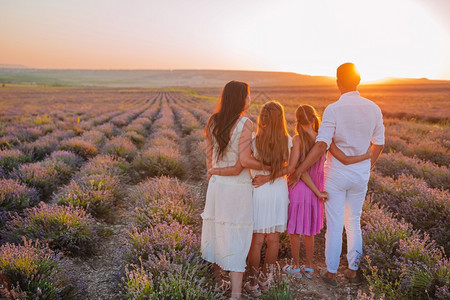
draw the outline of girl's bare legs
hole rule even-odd
[[[248,258],[249,268],[250,266],[250,271],[251,285],[255,286],[258,283],[257,278],[259,274],[259,268],[261,257],[261,249],[263,245],[264,241],[264,234],[262,233],[254,233],[252,239],[251,247],[250,248]]]
[[[306,262],[305,267],[307,268],[311,268],[313,267],[312,260],[313,262],[314,244],[314,235],[310,235],[310,236],[305,235],[305,246],[306,258]]]
[[[300,235],[298,234],[290,234],[290,238],[291,250],[293,258],[293,268],[295,269],[299,268],[300,264],[299,256],[300,254]]]
[[[243,274],[245,273],[241,272],[230,271],[231,286],[231,290],[232,294],[231,295],[233,299],[240,299],[241,297],[242,290]]]
[[[264,274],[267,274],[267,267],[276,263],[278,257],[279,247],[279,241],[280,237],[279,233],[269,233],[271,234],[267,234],[267,249],[265,257],[264,266],[263,270]]]

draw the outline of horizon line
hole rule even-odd
[[[177,68],[157,69],[158,68],[153,69],[145,68],[140,69],[112,68],[52,68],[32,67],[24,65],[14,64],[4,64],[0,63],[0,70],[4,69],[25,70],[45,70],[68,71],[209,71],[242,72],[252,72],[275,73],[281,73],[294,74],[303,76],[318,77],[324,77],[332,79],[336,78],[335,76],[321,75],[315,75],[293,72],[295,71],[284,71],[262,70],[236,69],[222,69],[192,68],[185,68],[175,69]],[[417,80],[442,81],[450,81],[450,77],[449,79],[420,77],[403,77],[387,76],[382,78],[374,80],[362,80],[362,82],[369,83],[373,83],[382,82],[390,80],[402,79]]]

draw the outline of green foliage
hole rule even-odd
[[[51,117],[46,114],[43,115],[35,117],[32,121],[33,124],[38,125],[42,125],[49,124],[53,123],[53,121]]]
[[[267,299],[267,300],[271,299],[276,300],[290,300],[294,299],[293,296],[292,292],[291,292],[289,283],[286,278],[277,278],[273,283],[268,292],[262,295],[262,299]]]

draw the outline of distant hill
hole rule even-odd
[[[388,78],[384,80],[379,81],[381,82],[379,83],[388,84],[436,84],[445,84],[449,83],[449,81],[443,80],[432,80],[425,78]]]
[[[0,82],[9,83],[50,85],[71,86],[93,86],[118,87],[221,87],[230,80],[242,80],[247,82],[253,87],[270,87],[335,85],[335,78],[324,76],[315,76],[305,75],[289,72],[238,71],[228,70],[67,70],[45,69],[35,69],[14,65],[0,65]],[[389,79],[389,81],[383,81],[382,84],[437,83],[447,81],[431,81],[427,79]]]
[[[173,86],[196,87],[221,87],[227,82],[231,80],[242,80],[247,82],[253,86],[293,86],[316,85],[325,85],[334,84],[334,79],[330,77],[302,75],[294,73],[280,72],[240,71],[212,70],[67,70],[33,69],[0,68],[0,82],[14,83],[56,85],[93,86],[124,87],[164,87]]]
[[[19,65],[5,64],[0,64],[0,69],[25,69],[30,67],[28,67],[23,65]]]

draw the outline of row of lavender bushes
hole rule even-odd
[[[359,297],[366,299],[428,299],[432,298],[443,299],[449,299],[450,295],[449,289],[450,283],[450,262],[443,249],[432,240],[427,233],[417,230],[409,223],[401,219],[368,196],[365,202],[361,219],[364,252],[363,267],[364,273],[369,285],[369,293]]]
[[[174,96],[170,95],[169,97],[170,101],[170,105],[174,114],[174,116],[178,124],[180,125],[182,133],[185,136],[191,134],[194,130],[199,129],[201,125],[200,124],[196,117],[194,117],[192,113],[191,113],[183,107],[181,107],[178,103],[178,102]]]
[[[428,187],[427,183],[422,179],[416,178],[411,175],[402,174],[395,179],[391,177],[382,177],[376,173],[371,176],[369,184],[369,188],[374,191],[373,197],[374,201],[379,202],[392,212],[396,214],[399,218],[403,218],[415,228],[423,231],[430,235],[438,244],[444,247],[446,253],[450,254],[450,241],[448,237],[450,230],[450,195],[448,190],[437,189]]]
[[[386,135],[385,152],[395,151],[400,152],[407,156],[411,157],[415,156],[420,159],[432,162],[440,166],[444,166],[448,167],[450,164],[450,135],[446,126],[442,126],[423,123],[419,123],[404,121],[396,119],[387,119],[385,121],[387,137]]]
[[[179,125],[184,136],[181,138],[179,142],[185,150],[185,164],[188,165],[188,178],[192,180],[204,180],[206,177],[206,167],[205,144],[205,137],[203,131],[206,124],[201,122],[191,111],[192,103],[189,108],[185,98],[180,96],[171,95],[171,106],[174,113],[175,119]]]
[[[153,119],[152,119],[159,107],[155,104],[157,96],[152,99],[149,99],[147,103],[140,108],[128,111],[126,113],[116,117],[111,120],[111,123],[123,129],[123,134],[112,138],[107,141],[102,149],[101,153],[109,154],[123,158],[130,162],[133,160],[139,147],[142,147],[145,141],[145,137],[149,132]]]
[[[446,166],[439,166],[429,161],[422,160],[415,157],[409,157],[397,152],[391,152],[393,153],[382,154],[376,164],[376,170],[384,176],[389,176],[397,179],[402,174],[412,175],[414,177],[423,179],[431,188],[443,188],[446,190],[450,190],[450,169]]]
[[[86,286],[80,278],[73,271],[72,262],[63,256],[60,252],[51,250],[45,243],[24,239],[23,243],[18,245],[7,243],[0,246],[0,299],[82,299],[85,294]]]
[[[134,224],[127,233],[123,254],[126,264],[121,282],[121,294],[127,299],[217,299],[223,296],[214,292],[214,283],[210,280],[211,266],[200,258],[200,226],[199,215],[202,202],[193,188],[185,183],[180,182],[175,178],[162,177],[158,178],[151,178],[137,185],[131,192],[129,196],[136,209],[134,213]]]
[[[159,113],[153,124],[153,132],[151,135],[142,152],[137,154],[132,163],[134,170],[139,174],[140,178],[153,177],[164,175],[175,177],[182,177],[185,173],[185,169],[178,143],[179,138],[173,128],[175,128],[174,115],[167,102],[167,96],[163,95],[161,98]]]
[[[12,213],[21,213],[23,209],[29,208],[35,205],[42,199],[48,199],[49,195],[61,184],[65,183],[76,172],[83,162],[82,158],[72,152],[66,151],[55,151],[41,162],[21,164],[19,168],[14,170],[0,179],[0,229],[4,227],[6,222],[10,219]]]

